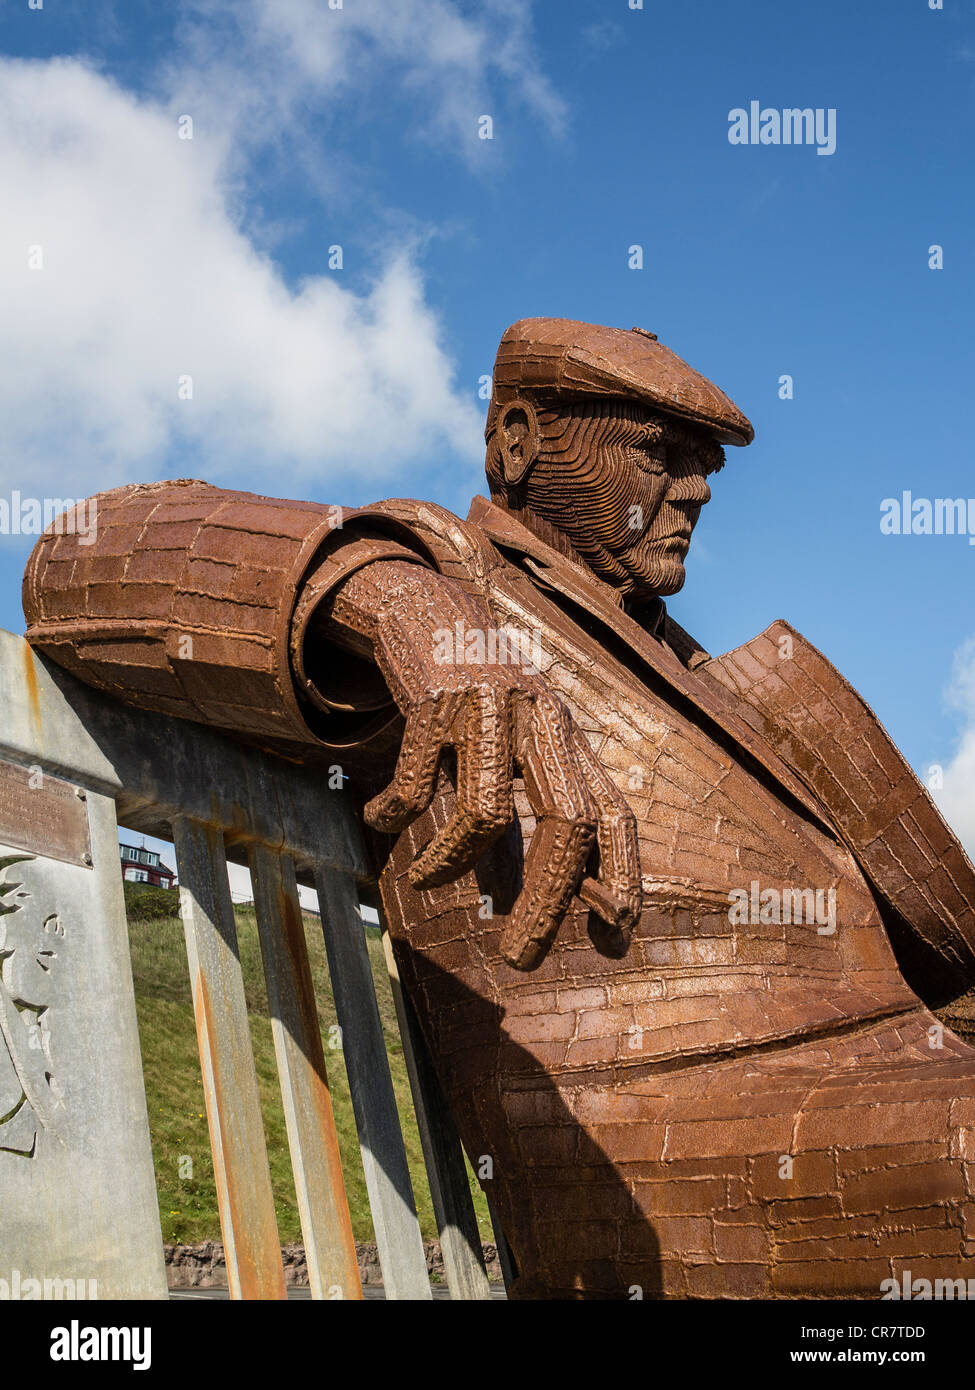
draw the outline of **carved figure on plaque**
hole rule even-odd
[[[35,862],[29,856],[0,858],[0,1150],[33,1157],[40,1127],[57,1134],[57,1110],[62,1101],[53,1069],[48,1011],[52,1000],[60,942],[65,933],[58,913],[45,914],[24,882],[10,877],[17,867]]]

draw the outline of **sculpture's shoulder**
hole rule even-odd
[[[778,619],[749,641],[728,652],[700,664],[700,672],[743,700],[743,716],[767,737],[772,722],[782,730],[795,726],[797,737],[800,726],[811,741],[815,741],[819,731],[842,743],[854,726],[871,725],[887,736],[876,714],[820,650],[785,620]]]
[[[345,529],[376,529],[416,548],[440,572],[482,592],[489,590],[491,573],[504,565],[501,555],[485,531],[472,520],[463,520],[441,505],[412,499],[390,499],[358,509],[348,515],[344,523]]]
[[[840,812],[843,825],[858,829],[865,808],[896,787],[910,782],[926,797],[922,787],[893,743],[875,712],[819,649],[786,621],[779,619],[740,647],[701,663],[696,669],[701,678],[718,684],[735,698],[740,716],[778,750],[835,815]]]
[[[786,621],[778,620],[749,642],[696,668],[698,677],[716,683],[735,698],[739,715],[766,740],[814,793],[888,906],[911,931],[909,983],[945,996],[975,983],[975,870],[925,788],[894,743],[873,709],[818,649]]]

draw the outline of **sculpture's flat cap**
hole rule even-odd
[[[499,407],[521,394],[545,393],[559,398],[606,397],[633,399],[698,425],[721,444],[746,445],[755,437],[752,425],[725,394],[647,332],[639,329],[625,330],[564,319],[534,318],[519,320],[506,331],[501,341],[494,370],[494,388],[486,432],[493,430]]]

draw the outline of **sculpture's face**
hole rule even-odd
[[[590,453],[594,484],[591,497],[596,506],[587,505],[590,537],[618,563],[605,576],[634,597],[675,594],[685,582],[684,563],[701,507],[711,498],[707,474],[685,431],[666,425],[634,405],[629,418],[615,422],[617,429],[607,428]],[[578,513],[567,516],[570,537],[579,524]],[[624,575],[613,574],[619,567]]]
[[[535,462],[525,481],[524,496],[528,509],[547,520],[569,539],[577,552],[599,576],[629,598],[638,599],[675,594],[685,580],[684,562],[701,508],[711,496],[706,477],[724,461],[720,447],[673,418],[654,413],[636,402],[592,401],[563,412],[541,412],[538,417],[538,449]]]

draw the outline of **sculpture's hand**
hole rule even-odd
[[[372,652],[407,722],[392,783],[365,807],[366,822],[382,832],[399,833],[424,812],[434,795],[438,766],[445,749],[455,749],[457,809],[452,819],[414,861],[409,877],[420,890],[449,882],[467,871],[514,817],[513,781],[517,767],[538,823],[526,859],[522,888],[501,938],[504,957],[514,967],[528,970],[540,962],[575,892],[608,924],[604,945],[623,952],[641,907],[641,883],[635,817],[564,706],[539,675],[524,667],[468,658],[464,641],[452,645],[453,633],[489,632],[492,620],[485,606],[447,578],[410,563],[391,561],[370,565],[347,580],[333,604],[330,625],[369,637]],[[582,877],[595,840],[599,844],[599,879]]]

